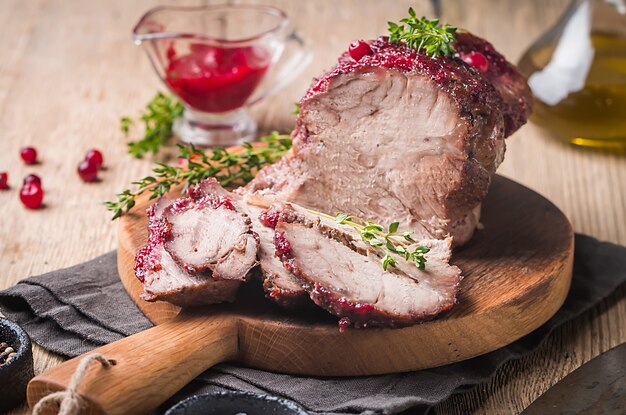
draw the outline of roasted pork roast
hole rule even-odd
[[[490,63],[485,73],[467,64],[458,56],[433,58],[383,38],[370,42],[372,53],[356,61],[346,53],[341,56],[337,65],[313,84],[302,99],[295,129],[292,134],[293,149],[277,163],[263,169],[247,187],[245,192],[330,212],[345,211],[383,224],[398,220],[419,236],[442,239],[452,235],[455,244],[462,245],[470,239],[479,220],[481,202],[486,195],[492,175],[503,158],[505,149],[504,138],[524,123],[530,110],[530,93],[524,78],[489,43],[470,34],[460,34],[456,47],[461,53],[478,47]]]
[[[232,301],[240,284],[255,275],[261,275],[266,296],[284,307],[291,307],[314,304],[341,318],[343,326],[403,327],[433,317],[454,305],[462,277],[459,268],[450,264],[452,244],[462,245],[471,238],[479,220],[481,203],[487,193],[493,175],[504,156],[506,138],[524,124],[531,111],[531,94],[524,77],[489,43],[464,31],[456,34],[454,57],[431,57],[400,44],[391,44],[385,36],[367,43],[370,51],[355,59],[345,52],[333,69],[314,82],[301,101],[293,136],[293,147],[280,161],[261,170],[252,182],[231,194],[210,177],[188,191],[188,195],[174,201],[162,198],[149,209],[149,240],[136,256],[135,272],[144,287],[146,300],[163,300],[185,306]],[[408,238],[405,242],[429,248],[424,269],[396,254],[367,243],[355,229],[331,219],[339,211],[385,225],[400,221],[400,228],[410,230],[417,243]],[[396,262],[383,270],[381,261],[387,253]],[[470,58],[479,54],[482,62],[474,67]]]

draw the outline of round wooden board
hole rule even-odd
[[[496,176],[483,206],[482,221],[483,229],[478,230],[468,245],[455,250],[452,262],[460,267],[464,275],[457,304],[452,310],[431,321],[401,329],[349,329],[342,333],[338,332],[337,319],[321,311],[284,311],[266,300],[258,286],[245,286],[234,304],[205,307],[200,312],[207,316],[207,322],[222,319],[236,325],[239,341],[235,360],[245,365],[279,372],[314,375],[367,375],[414,370],[438,366],[467,359],[502,347],[529,333],[547,321],[561,306],[569,290],[573,263],[573,231],[566,217],[550,202],[538,194],[506,178]],[[159,324],[169,321],[180,312],[178,307],[163,302],[151,303],[139,299],[142,288],[133,273],[134,254],[144,244],[147,237],[147,219],[144,211],[152,203],[145,198],[139,200],[132,212],[122,217],[120,224],[118,259],[119,272],[124,286],[138,306],[153,323]]]

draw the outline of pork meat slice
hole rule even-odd
[[[189,272],[178,264],[164,247],[164,241],[162,237],[166,225],[162,217],[163,211],[174,202],[165,198],[160,198],[148,209],[149,223],[149,237],[145,246],[140,249],[135,258],[135,272],[137,277],[143,284],[144,291],[142,298],[148,301],[166,301],[181,306],[192,306],[233,301],[240,283],[238,280],[224,280],[214,279],[210,272],[198,273]]]
[[[375,326],[380,327],[402,327],[430,318],[454,306],[461,277],[459,268],[449,264],[451,252],[451,238],[439,240],[434,239],[422,240],[416,243],[429,248],[425,270],[420,272],[414,265],[397,256],[398,267],[388,267],[387,271],[383,271],[379,254],[366,247],[355,232],[348,227],[321,221],[314,215],[306,215],[287,204],[272,208],[281,212],[275,231],[275,245],[284,266],[299,278],[313,301],[333,315],[346,319],[357,327]]]
[[[163,211],[163,220],[165,221],[164,242],[165,249],[178,264],[190,272],[211,271],[213,279],[246,280],[249,272],[256,264],[256,259],[259,242],[258,237],[253,231],[250,219],[245,213],[237,211],[230,197],[213,194],[204,195],[197,189],[188,197],[178,199]]]
[[[294,308],[303,306],[310,302],[308,294],[304,289],[299,279],[288,271],[283,265],[281,261],[276,255],[274,241],[274,223],[266,217],[266,209],[249,203],[244,203],[243,208],[251,218],[253,229],[258,233],[260,242],[258,253],[259,263],[263,277],[263,286],[266,296],[283,307]]]
[[[261,219],[269,203],[261,198],[242,198],[225,190],[214,178],[208,178],[192,189],[190,193],[192,198],[199,200],[203,198],[226,198],[231,200],[237,211],[245,212],[251,221],[252,228],[259,238],[259,243],[257,255],[263,280],[263,286],[266,296],[283,307],[294,308],[303,306],[310,302],[308,294],[303,288],[299,279],[289,272],[275,255],[274,238],[274,230],[275,222],[267,221],[267,218]]]
[[[347,54],[342,55],[337,66],[314,83],[302,99],[295,129],[292,134],[293,148],[278,163],[264,168],[246,188],[245,192],[280,201],[286,201],[328,212],[349,212],[380,223],[400,221],[403,227],[412,229],[418,237],[443,239],[451,235],[457,245],[465,244],[471,237],[478,223],[481,203],[487,193],[492,175],[503,159],[505,148],[505,112],[513,107],[506,104],[493,79],[505,79],[487,76],[458,57],[429,57],[381,38],[370,43],[373,53],[355,61]],[[511,132],[527,116],[525,111],[516,121],[511,121]],[[522,89],[528,88],[521,77],[510,78]],[[511,73],[516,70],[504,60]],[[518,98],[526,101],[526,94]],[[488,54],[488,60],[496,55]]]

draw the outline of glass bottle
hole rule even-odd
[[[626,150],[626,6],[624,0],[573,0],[563,15],[552,28],[536,41],[521,58],[519,67],[528,77],[535,99],[532,121],[548,130],[561,140],[579,146],[621,151]]]

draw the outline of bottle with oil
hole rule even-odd
[[[533,44],[520,60],[519,67],[528,77],[535,99],[532,121],[547,129],[554,135],[564,141],[580,146],[619,151],[626,151],[626,5],[624,0],[573,0],[564,14],[554,27]]]

